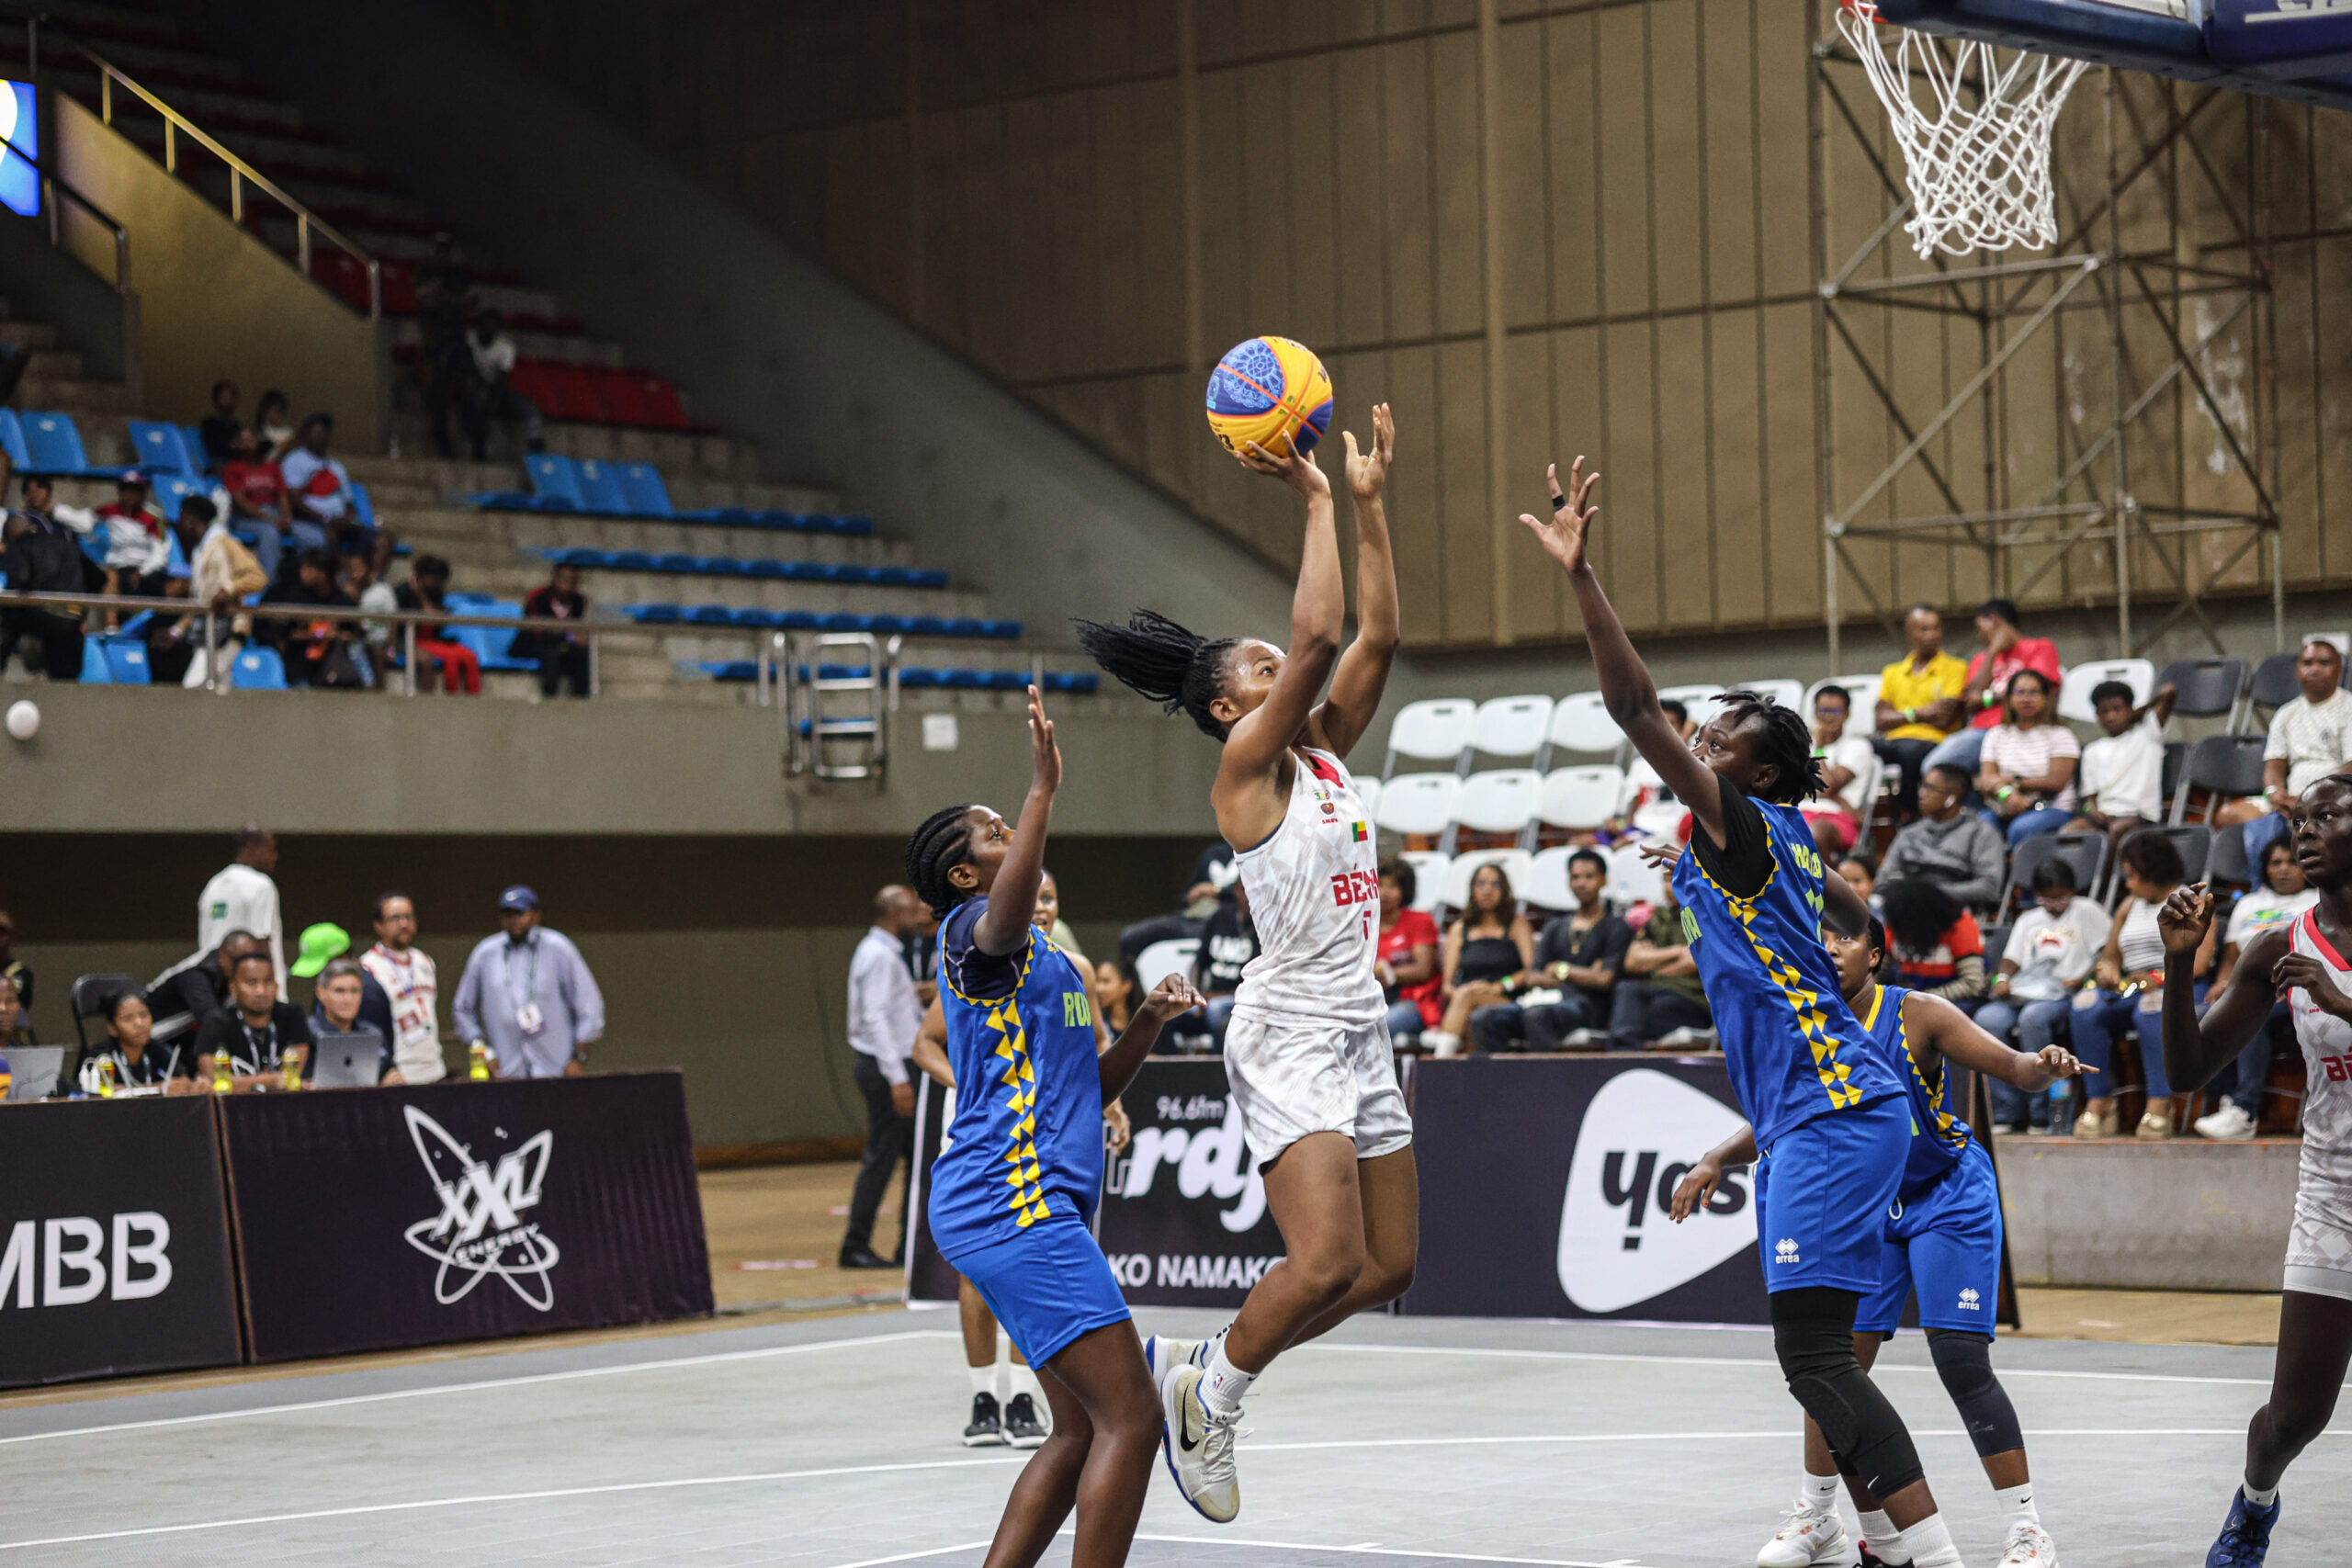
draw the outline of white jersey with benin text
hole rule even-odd
[[[1236,856],[1262,951],[1244,970],[1235,1001],[1237,1013],[1310,1019],[1345,1029],[1365,1028],[1385,1016],[1385,1003],[1374,972],[1380,914],[1375,838],[1368,812],[1342,762],[1329,751],[1301,748],[1284,819],[1269,838]]]
[[[2296,1210],[2286,1258],[2285,1288],[2352,1299],[2352,1023],[2322,1010],[2307,990],[2298,987],[2290,993],[2290,1010],[2308,1071]],[[2314,924],[2316,911],[2308,909],[2296,916],[2290,930],[2290,951],[2316,959],[2337,989],[2352,994],[2352,970]]]

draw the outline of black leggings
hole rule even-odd
[[[1775,1292],[1769,1298],[1776,1351],[1791,1392],[1821,1431],[1842,1472],[1883,1500],[1924,1479],[1924,1472],[1900,1416],[1859,1365],[1852,1342],[1860,1293],[1830,1287],[1811,1287]]]
[[[2290,1289],[2284,1292],[2271,1398],[2254,1416],[2248,1430],[2245,1480],[2258,1490],[2275,1489],[2288,1466],[2329,1424],[2352,1354],[2352,1301]]]

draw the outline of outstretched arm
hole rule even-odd
[[[1029,687],[1027,718],[1033,750],[1033,779],[1014,834],[973,934],[976,946],[993,956],[1009,953],[1027,941],[1040,885],[1053,800],[1061,781],[1061,762],[1051,721],[1045,716],[1038,688]]]
[[[1525,513],[1520,518],[1566,571],[1575,591],[1605,704],[1610,716],[1718,846],[1726,842],[1719,786],[1713,771],[1698,759],[1661,708],[1656,687],[1591,569],[1587,555],[1588,536],[1600,508],[1586,502],[1600,475],[1582,475],[1582,456],[1576,459],[1565,491],[1554,464],[1547,468],[1554,507],[1549,524]]]
[[[1400,634],[1396,581],[1383,496],[1385,479],[1393,459],[1394,423],[1388,404],[1374,405],[1373,450],[1360,454],[1352,432],[1342,432],[1347,453],[1344,473],[1353,502],[1357,539],[1358,580],[1356,637],[1339,657],[1329,694],[1311,721],[1314,736],[1320,747],[1344,758],[1369,728],[1377,713]]]
[[[1279,824],[1283,803],[1270,787],[1284,752],[1302,732],[1337,659],[1345,613],[1330,486],[1310,455],[1295,450],[1279,461],[1254,442],[1248,445],[1239,460],[1257,472],[1283,479],[1306,499],[1307,511],[1302,561],[1294,600],[1291,644],[1263,703],[1230,728],[1211,799],[1228,840],[1240,847],[1256,841]],[[1252,788],[1264,794],[1261,800],[1251,798]]]
[[[2278,988],[2275,973],[2293,957],[2285,928],[2267,929],[2247,943],[2228,984],[2212,996],[2200,1020],[2192,988],[2204,945],[2211,938],[2214,900],[2202,883],[2176,889],[2157,912],[2165,949],[2165,971],[2162,1010],[2162,1046],[2167,1079],[2184,1093],[2203,1087],[2225,1062],[2234,1060],[2267,1021]],[[2332,985],[2313,996],[2335,994]]]
[[[1132,1014],[1128,1026],[1112,1044],[1098,1055],[1098,1073],[1104,1103],[1114,1101],[1128,1087],[1168,1021],[1202,1005],[1203,999],[1190,981],[1179,974],[1164,976]]]
[[[2018,1052],[1979,1027],[1960,1009],[1942,998],[1915,990],[1904,999],[1905,1028],[1917,1029],[1924,1042],[1954,1064],[2030,1092],[2045,1089],[2054,1080],[2079,1076],[2085,1069],[2064,1047],[2052,1045],[2036,1054]]]

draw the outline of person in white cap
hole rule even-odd
[[[602,994],[577,947],[561,933],[540,927],[539,897],[527,886],[508,886],[498,901],[503,934],[484,939],[471,953],[453,1001],[454,1023],[460,1038],[488,1045],[500,1077],[539,1077],[584,1075],[588,1046],[601,1037],[605,1021]]]

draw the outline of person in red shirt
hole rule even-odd
[[[2018,610],[2010,600],[1996,598],[1986,601],[1976,612],[1974,625],[1985,647],[1969,661],[1962,703],[1970,714],[1970,728],[1987,729],[2000,723],[2009,679],[2020,670],[2037,670],[2055,689],[2064,675],[2054,643],[2047,638],[2025,637],[2018,624]]]
[[[1972,1015],[1986,996],[1986,959],[1982,932],[1974,918],[1942,887],[1920,877],[1885,883],[1879,891],[1899,985],[1951,1001]]]
[[[1400,858],[1391,858],[1381,863],[1378,874],[1381,917],[1376,954],[1376,974],[1391,1002],[1386,1022],[1392,1041],[1418,1035],[1439,1023],[1442,1014],[1439,955],[1440,934],[1430,915],[1410,908],[1418,890],[1414,866]]]
[[[231,533],[253,548],[265,572],[277,582],[281,554],[289,547],[300,550],[326,548],[327,534],[315,524],[291,522],[288,513],[283,476],[277,464],[263,457],[255,431],[241,427],[229,437],[228,458],[221,468],[220,481],[231,500]]]
[[[571,633],[527,629],[518,633],[509,652],[515,659],[535,658],[538,660],[542,696],[554,699],[567,682],[575,697],[589,697],[591,668],[586,640]],[[522,609],[526,619],[583,619],[587,612],[587,600],[581,591],[582,570],[575,565],[556,565],[549,582],[532,592]]]
[[[479,660],[471,649],[448,639],[448,627],[442,626],[421,626],[413,644],[419,660],[437,666],[443,693],[480,695],[481,680]],[[414,558],[409,582],[398,586],[395,594],[397,607],[407,612],[447,612],[446,594],[450,576],[449,564],[439,557],[426,555]]]

